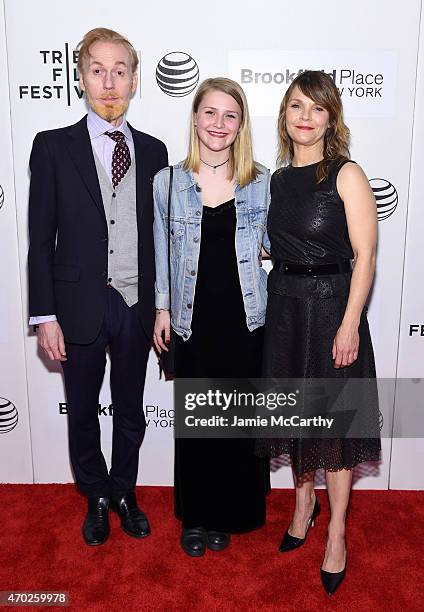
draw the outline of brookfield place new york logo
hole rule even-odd
[[[4,434],[8,433],[14,429],[17,425],[18,421],[18,412],[16,406],[9,400],[0,396],[0,434]]]
[[[357,48],[348,50],[300,50],[284,49],[262,50],[258,49],[230,50],[228,54],[228,75],[242,85],[248,98],[250,115],[261,117],[275,117],[285,91],[301,73],[307,70],[319,70],[329,75],[340,92],[346,117],[395,117],[396,106],[397,67],[398,63],[397,54],[389,50],[371,52],[366,49]]]
[[[159,87],[164,93],[172,97],[182,97],[191,93],[197,86],[199,79],[199,69],[197,63],[191,56],[184,52],[170,52],[160,59],[156,69],[156,80]]]

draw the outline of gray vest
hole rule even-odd
[[[127,173],[114,190],[112,184],[94,150],[93,151],[108,228],[108,283],[120,293],[128,306],[134,305],[138,300],[138,239],[136,205],[136,178],[135,159],[131,159],[131,165]]]

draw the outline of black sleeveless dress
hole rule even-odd
[[[352,365],[339,369],[334,369],[332,355],[333,340],[342,321],[349,295],[351,272],[321,276],[284,275],[275,265],[268,278],[268,301],[266,318],[263,375],[268,378],[322,378],[331,379],[364,378],[372,380],[364,405],[354,407],[361,412],[360,417],[371,437],[335,439],[264,439],[257,441],[258,455],[277,456],[286,453],[290,455],[293,468],[297,476],[322,468],[336,470],[353,467],[360,462],[379,459],[380,452],[378,395],[376,385],[372,381],[376,376],[373,350],[365,309],[362,314],[359,329],[360,344],[358,358]],[[348,160],[331,163],[327,179],[317,184],[316,174],[318,163],[302,167],[289,166],[275,172],[271,181],[271,202],[268,217],[268,230],[273,260],[280,262],[307,265],[327,264],[353,258],[343,203],[337,191],[336,181],[339,170]]]
[[[246,318],[238,272],[235,247],[236,216],[234,199],[215,208],[203,206],[201,243],[192,319],[192,336],[186,341],[177,335],[176,352],[176,376],[183,378],[226,378],[259,377],[261,373],[263,342],[263,326],[251,332],[247,329]],[[175,483],[174,490],[175,512],[185,528],[202,527],[206,529],[232,533],[246,532],[262,526],[265,521],[265,496],[269,488],[269,459],[255,456],[253,439],[175,439]]]

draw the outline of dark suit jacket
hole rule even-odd
[[[67,342],[86,344],[96,339],[102,324],[107,296],[107,264],[108,230],[86,119],[85,117],[73,126],[38,133],[34,140],[30,161],[31,176],[29,206],[29,316],[56,314]],[[133,135],[136,161],[136,181],[139,281],[139,308],[142,325],[147,336],[152,337],[155,312],[154,307],[154,283],[153,204],[152,181],[155,174],[168,164],[166,147],[162,142],[129,126]]]

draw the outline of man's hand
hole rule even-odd
[[[52,360],[66,361],[66,355],[64,338],[63,333],[59,324],[56,320],[51,322],[48,322],[39,324],[38,333],[38,343],[48,358]]]

